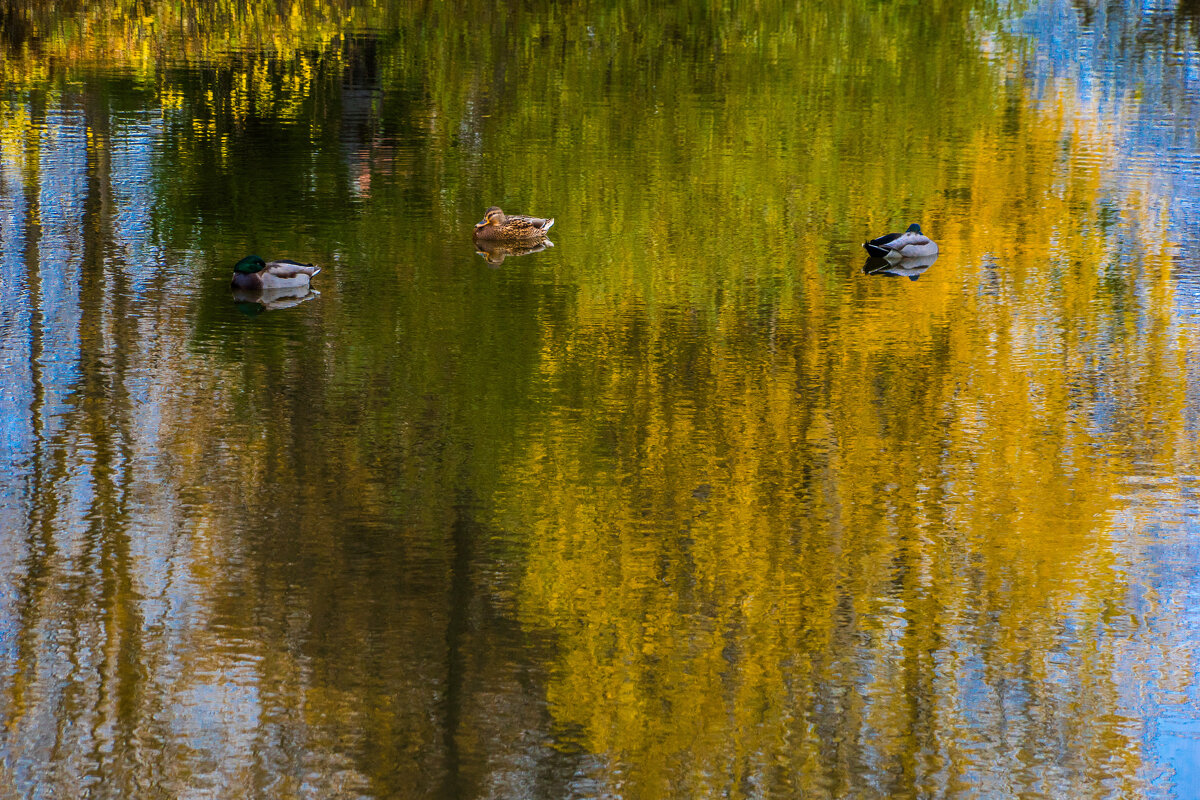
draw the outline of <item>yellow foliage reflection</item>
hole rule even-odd
[[[1141,739],[1126,734],[1120,675],[1101,638],[1122,633],[1129,621],[1108,617],[1128,592],[1105,534],[1124,502],[1124,477],[1196,464],[1195,441],[1185,431],[1183,368],[1197,337],[1173,325],[1168,236],[1139,187],[1130,187],[1129,207],[1139,211],[1136,258],[1118,248],[1129,240],[1106,230],[1100,193],[1108,144],[1063,96],[1061,107],[1029,113],[1012,135],[982,129],[957,159],[972,188],[965,203],[928,198],[928,224],[942,244],[942,276],[920,292],[863,287],[879,299],[829,298],[814,284],[785,293],[764,319],[751,307],[694,308],[682,284],[665,284],[648,307],[633,294],[583,290],[575,321],[545,323],[539,402],[560,410],[539,421],[506,473],[495,524],[519,532],[528,554],[519,594],[522,621],[555,634],[560,654],[547,693],[557,718],[587,749],[611,758],[610,780],[630,796],[754,796],[760,788],[806,796],[840,796],[887,764],[887,796],[933,796],[990,786],[1035,791],[1044,777],[1016,756],[1050,747],[1097,783],[1107,775],[1136,793]],[[1017,716],[1006,746],[977,738],[980,717]],[[677,268],[666,251],[655,253],[660,275]],[[1105,760],[1115,752],[1126,760],[1115,774]]]

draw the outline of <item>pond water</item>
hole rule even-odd
[[[1042,2],[624,3],[119,3],[6,3],[0,19],[0,796],[162,798],[1200,797],[1200,533],[1200,7],[1195,4]],[[317,262],[316,294],[271,303],[230,293],[231,266],[248,253]],[[471,229],[489,206],[556,218],[549,247],[535,253],[476,253]],[[894,270],[866,261],[860,242],[914,221],[941,244],[937,261]]]

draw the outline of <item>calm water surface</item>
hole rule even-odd
[[[1200,361],[1200,14],[1195,3],[988,2],[783,4],[408,4],[170,3],[8,4],[0,24],[0,797],[199,798],[1200,797]],[[318,295],[268,305],[230,295],[230,266],[249,252],[319,262]],[[531,254],[476,254],[470,228],[491,205],[557,218],[550,248]],[[936,262],[887,273],[866,262],[860,241],[916,221],[942,245]]]

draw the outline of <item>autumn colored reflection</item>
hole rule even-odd
[[[1195,570],[1198,389],[1191,242],[1197,142],[1185,135],[1200,98],[1180,76],[1199,63],[1195,16],[1186,7],[844,3],[818,6],[343,3],[9,4],[0,23],[0,796],[204,797],[1186,797],[1198,790],[1200,587]],[[244,296],[229,289],[231,265],[250,252],[321,264],[313,293]],[[915,220],[940,243],[940,257],[891,279],[864,273],[861,240]],[[553,248],[475,247],[471,226],[491,204],[556,217]]]

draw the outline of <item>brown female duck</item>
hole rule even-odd
[[[554,223],[554,218],[545,219],[519,215],[507,215],[498,207],[493,206],[487,209],[483,220],[475,225],[474,239],[502,242],[535,242],[545,239],[546,233]]]

